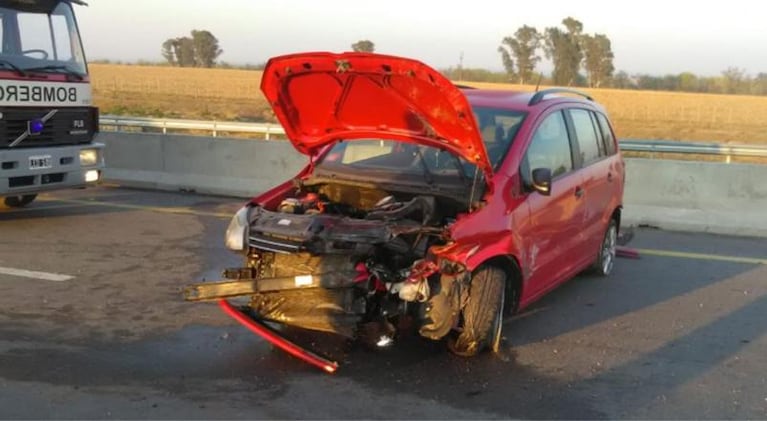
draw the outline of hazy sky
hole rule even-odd
[[[160,45],[168,38],[185,35],[192,29],[207,29],[217,37],[224,52],[219,60],[240,64],[265,62],[270,56],[303,51],[348,51],[352,43],[361,39],[372,39],[378,52],[416,58],[438,68],[456,66],[463,51],[465,67],[481,67],[502,70],[497,48],[501,40],[526,23],[541,30],[548,26],[558,26],[564,17],[573,16],[584,24],[585,33],[605,33],[612,41],[616,68],[631,73],[664,74],[688,71],[713,76],[730,66],[744,68],[748,73],[767,72],[767,30],[765,26],[767,3],[753,1],[697,2],[693,1],[655,0],[634,1],[556,0],[518,2],[477,0],[457,2],[463,6],[451,7],[447,1],[391,0],[380,1],[314,0],[88,0],[90,7],[77,7],[86,53],[90,59],[161,60]],[[544,59],[543,70],[551,69]]]

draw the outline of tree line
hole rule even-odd
[[[754,95],[767,95],[767,72],[761,72],[752,77],[744,69],[729,67],[717,76],[700,76],[690,72],[662,75],[630,74],[625,71],[615,71],[611,40],[606,34],[584,34],[582,23],[573,17],[567,17],[561,21],[561,27],[547,27],[542,31],[524,24],[511,35],[504,37],[497,48],[504,71],[497,72],[481,68],[465,68],[461,65],[441,70],[449,79],[480,82],[532,84],[584,87],[674,91]],[[237,66],[216,60],[223,52],[216,37],[207,30],[192,30],[189,36],[168,39],[162,45],[162,55],[168,65],[187,67],[205,67],[238,68],[257,70],[263,69],[263,64]],[[375,43],[367,38],[350,44],[351,51],[375,53]],[[550,75],[544,75],[536,70],[543,57],[551,61],[553,69]]]
[[[534,83],[537,78],[536,67],[541,60],[540,51],[553,63],[553,71],[551,77],[553,84],[564,86],[587,86],[597,88],[608,84],[614,72],[613,55],[609,38],[604,34],[587,34],[583,32],[583,24],[570,16],[562,20],[562,27],[547,27],[542,32],[533,27],[524,24],[513,35],[503,38],[498,50],[501,56],[501,61],[510,81],[522,84]],[[582,68],[586,73],[585,79],[580,72]]]

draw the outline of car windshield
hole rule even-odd
[[[433,147],[413,144],[385,139],[362,139],[351,141],[341,141],[335,144],[317,165],[321,167],[339,167],[358,170],[369,170],[416,174],[423,174],[428,178],[436,176],[457,176],[463,178],[473,178],[477,168],[465,160],[449,152]],[[477,107],[473,109],[491,164],[497,168],[502,161],[512,143],[525,116],[524,112],[483,107]]]
[[[456,176],[462,178],[466,178],[466,169],[469,164],[464,160],[446,151],[431,147],[384,139],[360,139],[352,141],[343,141],[336,143],[317,166],[330,169],[330,167],[352,169],[360,171],[375,171],[393,173],[405,173],[424,176],[430,181],[435,176]]]
[[[69,2],[50,1],[26,2],[17,1],[3,2],[0,11],[0,69],[13,71],[24,74],[40,72],[69,74],[80,78],[87,73],[83,51],[72,9]]]
[[[494,168],[498,167],[502,161],[514,140],[519,129],[526,115],[525,112],[487,107],[473,107],[473,112],[485,146],[490,161]]]

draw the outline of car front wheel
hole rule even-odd
[[[468,300],[462,312],[463,318],[463,329],[456,339],[448,339],[448,347],[454,354],[467,357],[474,356],[488,346],[495,352],[499,349],[501,340],[505,292],[506,274],[502,269],[491,266],[486,266],[477,270],[472,277]]]

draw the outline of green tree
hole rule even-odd
[[[551,59],[554,66],[553,74],[552,75],[554,84],[561,85],[572,86],[578,79],[578,74],[583,58],[583,53],[581,45],[582,32],[583,27],[582,23],[571,17],[563,19],[562,24],[566,27],[566,32],[556,27],[550,27],[545,29],[544,44],[544,51],[547,58]]]
[[[607,83],[612,76],[615,69],[613,63],[614,55],[611,49],[611,43],[609,39],[606,35],[602,34],[588,35],[581,36],[581,44],[584,58],[583,62],[588,78],[588,84],[590,87],[597,88]]]
[[[175,39],[167,39],[162,45],[161,53],[164,59],[167,60],[170,65],[175,65],[176,63],[175,55],[174,50],[174,45]]]
[[[730,67],[722,72],[723,81],[725,93],[732,94],[744,93],[748,89],[744,89],[747,85],[747,78],[744,70],[736,67]]]
[[[533,80],[536,64],[540,61],[540,57],[536,53],[541,44],[541,36],[536,28],[525,25],[517,29],[513,37],[505,37],[498,48],[505,69],[511,78],[516,77],[521,84],[529,83]]]
[[[362,52],[373,53],[375,50],[375,46],[373,42],[369,40],[359,40],[351,45],[352,50],[355,52]]]
[[[224,51],[219,47],[219,41],[213,34],[206,30],[192,30],[191,33],[194,50],[194,58],[195,64],[199,67],[214,67],[216,60]]]
[[[760,71],[752,81],[752,86],[751,90],[752,94],[761,95],[767,95],[767,73],[761,72]]]
[[[223,50],[219,48],[218,40],[209,31],[203,30],[191,30],[191,37],[180,37],[167,39],[162,45],[161,49],[161,53],[163,57],[169,64],[184,67],[213,67],[219,55],[223,54]]]
[[[174,39],[173,48],[174,46],[174,55],[179,66],[184,67],[194,67],[196,63],[195,60],[194,43],[192,39],[188,37],[180,37]]]
[[[626,71],[621,70],[615,74],[611,81],[611,86],[616,88],[623,89],[635,89],[636,85],[632,79]]]
[[[681,91],[692,92],[696,92],[699,90],[699,86],[698,77],[694,74],[690,72],[684,72],[679,74],[679,88]]]

